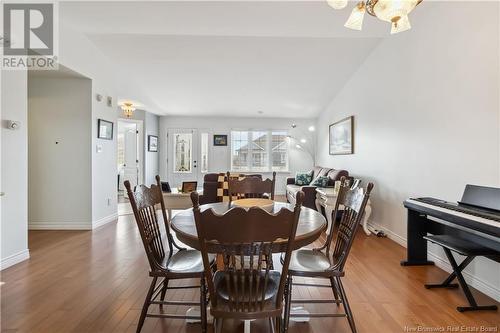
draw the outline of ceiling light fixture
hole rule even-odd
[[[124,115],[128,118],[132,117],[133,116],[133,112],[137,109],[133,106],[133,104],[129,102],[126,102],[121,105],[121,109],[123,110]]]
[[[327,2],[332,8],[337,9],[342,9],[346,7],[348,3],[348,0],[327,0]]]
[[[389,22],[391,25],[391,34],[402,32],[411,29],[410,21],[408,15],[424,0],[361,0],[352,11],[350,16],[346,22],[345,27],[355,30],[362,30],[362,26],[364,18],[365,12],[383,21]],[[327,0],[328,4],[335,9],[342,9],[341,4],[344,1],[338,0]]]

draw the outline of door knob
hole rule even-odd
[[[5,193],[4,192],[0,192],[0,197],[5,195]]]

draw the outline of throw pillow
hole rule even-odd
[[[318,176],[317,178],[312,181],[310,185],[312,186],[323,187],[321,188],[327,187],[329,181],[329,177],[325,176]]]
[[[312,180],[312,172],[302,173],[298,173],[300,172],[296,173],[295,181],[295,185],[303,186],[305,185],[309,185]]]

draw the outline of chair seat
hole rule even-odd
[[[253,300],[255,300],[257,287],[264,287],[265,271],[261,271],[250,280],[250,270],[246,270],[243,279],[240,274],[236,280],[237,282],[238,293],[243,302],[239,301],[241,307],[245,301],[247,307],[251,295]],[[267,315],[263,315],[262,311],[276,311],[281,314],[281,310],[276,309],[276,297],[279,287],[281,275],[279,271],[270,270],[269,275],[264,296],[264,307],[261,311],[260,307],[255,308],[255,319]],[[211,309],[211,313],[216,316],[220,313],[232,311],[229,306],[229,296],[225,274],[223,271],[217,271],[214,275],[214,285],[218,299],[216,308]],[[246,311],[242,313],[242,317],[248,318],[252,317],[252,311]],[[262,299],[262,291],[261,289],[257,299]],[[230,288],[234,288],[234,284],[230,284]]]
[[[203,260],[200,252],[196,250],[189,249],[176,252],[170,258],[166,257],[163,261],[162,266],[167,270],[172,273],[182,273],[187,274],[198,273],[202,274],[204,271]],[[212,262],[215,260],[215,255],[209,255],[209,261]]]
[[[496,250],[486,247],[474,242],[457,237],[449,235],[430,235],[428,236],[424,236],[424,239],[441,246],[449,249],[455,252],[465,256],[477,256],[496,255],[500,254]]]
[[[334,271],[331,270],[332,264],[328,257],[322,252],[316,250],[306,249],[302,249],[293,252],[291,258],[289,268],[289,275],[309,275],[307,276],[321,274],[332,273],[328,275],[336,275]]]

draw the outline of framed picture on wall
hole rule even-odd
[[[214,139],[213,144],[215,146],[227,146],[227,135],[214,135]]]
[[[329,155],[340,155],[353,154],[354,130],[354,118],[355,117],[351,116],[334,123],[329,126]]]
[[[113,140],[113,122],[107,121],[103,119],[98,119],[98,138],[100,139]]]
[[[148,151],[151,152],[158,152],[158,136],[150,135],[148,135]]]

